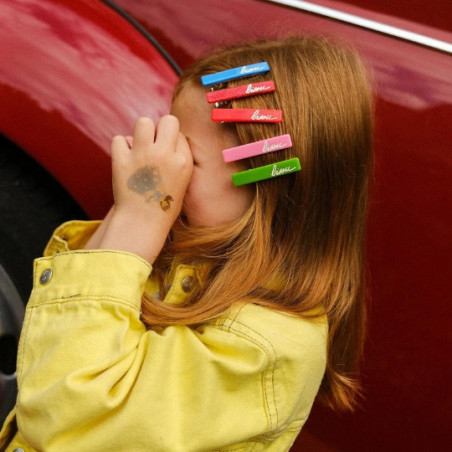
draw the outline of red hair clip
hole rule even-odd
[[[215,109],[212,109],[211,118],[214,122],[253,122],[276,123],[280,123],[282,120],[282,110],[270,110],[248,109],[244,109],[219,108]]]
[[[271,92],[275,91],[275,86],[273,81],[264,81],[266,82],[251,83],[246,85],[242,85],[237,87],[225,89],[209,92],[206,94],[208,103],[214,103],[228,101],[234,99],[252,96]]]

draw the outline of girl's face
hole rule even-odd
[[[190,225],[197,226],[219,226],[238,219],[251,204],[253,197],[253,189],[249,186],[233,187],[232,174],[246,169],[243,163],[237,162],[227,163],[223,161],[222,150],[240,144],[234,132],[226,124],[214,123],[211,119],[211,106],[206,99],[206,91],[200,87],[188,84],[182,90],[173,102],[171,113],[179,119],[181,132],[186,138],[191,150],[194,162],[193,174],[185,195],[182,211]]]

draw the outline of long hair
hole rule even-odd
[[[164,278],[170,259],[201,263],[203,284],[185,305],[171,306],[157,300],[144,299],[142,319],[150,325],[188,324],[195,325],[217,317],[237,301],[254,303],[305,318],[315,309],[328,317],[329,329],[327,366],[319,396],[333,408],[352,409],[359,389],[357,370],[363,347],[365,328],[365,293],[363,272],[365,224],[367,209],[369,175],[371,168],[372,101],[366,70],[357,54],[346,46],[318,37],[306,36],[256,42],[223,49],[197,62],[183,74],[175,90],[175,95],[191,84],[201,85],[199,76],[266,60],[272,69],[270,73],[230,82],[229,86],[272,79],[276,86],[276,92],[232,101],[233,108],[283,109],[283,122],[279,124],[239,123],[223,127],[235,127],[240,142],[244,144],[288,133],[292,136],[293,148],[250,158],[247,163],[252,168],[294,157],[299,157],[302,171],[254,184],[255,195],[252,204],[241,218],[228,225],[212,228],[198,228],[178,225],[178,240],[171,241],[156,265],[156,271]]]

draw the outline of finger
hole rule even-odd
[[[187,140],[185,136],[180,132],[178,134],[176,149],[178,152],[182,152],[190,155],[191,157],[191,150]]]
[[[178,119],[174,116],[170,115],[164,115],[158,123],[156,134],[155,143],[164,147],[169,150],[175,151],[178,143],[179,135],[179,123]]]
[[[130,149],[124,136],[118,135],[111,140],[111,147],[110,145],[111,153],[111,161],[113,168],[113,172],[118,167],[124,165],[127,160],[128,156],[130,152]]]
[[[186,180],[187,184],[191,176],[193,169],[193,156],[190,147],[186,138],[182,133],[178,133],[178,140],[176,149],[177,155],[182,163],[181,172],[181,177],[184,172],[187,178]]]
[[[151,118],[143,117],[137,120],[134,127],[133,140],[134,149],[147,149],[148,146],[154,143],[155,132],[155,128],[154,123]]]
[[[125,138],[130,149],[131,148],[133,147],[133,137],[131,136],[126,136]]]
[[[117,160],[128,153],[129,149],[129,147],[126,140],[123,136],[118,135],[114,137],[113,138],[111,142],[111,156],[113,161]]]

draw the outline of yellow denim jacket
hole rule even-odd
[[[236,304],[223,316],[200,327],[172,326],[160,330],[147,329],[139,319],[142,291],[157,292],[157,286],[151,275],[151,266],[139,257],[125,252],[81,249],[97,226],[98,222],[69,222],[57,229],[42,258],[34,262],[34,287],[28,304],[19,346],[17,371],[19,392],[16,407],[5,422],[0,437],[0,450],[79,452],[98,451],[151,452],[230,451],[288,451],[308,416],[325,370],[327,339],[327,323],[324,317],[309,321],[251,304]],[[173,269],[171,287],[164,301],[170,303],[181,303],[199,280],[195,267],[180,266]]]

